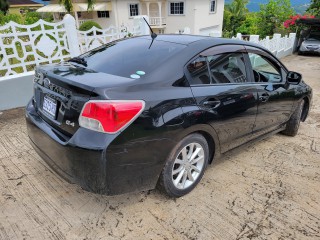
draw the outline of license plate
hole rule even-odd
[[[56,101],[48,97],[44,97],[43,106],[43,110],[47,113],[52,117],[55,118],[56,113],[56,109],[57,105]]]

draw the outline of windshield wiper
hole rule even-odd
[[[70,62],[74,62],[82,65],[86,67],[87,67],[87,62],[84,58],[78,57],[73,57],[75,58],[71,58],[71,59],[67,61]]]

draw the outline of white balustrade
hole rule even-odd
[[[150,19],[150,25],[153,26],[161,26],[166,24],[166,18],[162,17],[152,17],[148,18]]]
[[[58,23],[51,23],[40,20],[38,22],[30,25],[21,25],[11,21],[7,24],[3,26],[0,26],[0,76],[6,76],[32,71],[36,65],[47,63],[59,62],[70,57],[70,51],[67,39],[68,32],[67,34],[63,21]]]
[[[244,40],[249,39],[249,41],[260,45],[267,49],[279,58],[292,54],[296,35],[295,33],[291,33],[287,36],[281,37],[281,34],[274,34],[272,38],[270,39],[269,35],[264,39],[260,40],[258,35],[242,35],[241,33],[237,33],[236,37],[233,37],[233,39],[237,39]]]

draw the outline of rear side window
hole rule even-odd
[[[191,77],[191,85],[208,84],[213,84],[236,83],[242,83],[247,82],[247,78],[244,57],[242,53],[225,53],[206,57],[200,57],[195,60],[188,65],[187,68],[190,73]]]
[[[139,78],[151,72],[167,60],[185,48],[185,45],[178,44],[155,40],[151,46],[151,40],[140,38],[117,41],[104,45],[82,55],[80,57],[85,59],[88,68],[98,72],[102,72],[114,75],[131,78]]]

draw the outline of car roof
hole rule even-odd
[[[197,42],[198,43],[209,42],[213,45],[228,44],[237,44],[252,45],[250,42],[234,39],[219,38],[215,37],[206,36],[198,35],[178,34],[160,34],[159,36],[158,34],[154,41],[161,41],[174,43],[178,44],[189,45]],[[141,38],[145,39],[152,40],[152,39],[150,35],[144,35],[136,38]]]

